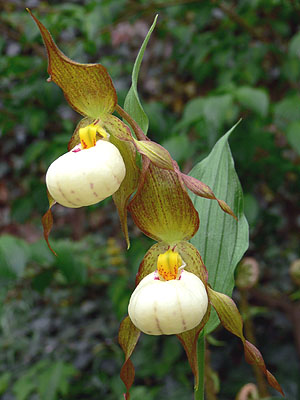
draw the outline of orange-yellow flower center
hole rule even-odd
[[[174,252],[171,248],[164,253],[159,255],[157,262],[157,269],[160,276],[161,277],[166,281],[171,280],[177,279],[178,275],[178,270],[183,264],[183,262],[178,252]]]
[[[108,135],[106,131],[100,126],[93,123],[85,127],[79,129],[79,135],[81,143],[82,149],[87,149],[92,147],[96,145],[97,137],[97,133],[102,138],[107,139]]]

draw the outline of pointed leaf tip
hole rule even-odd
[[[93,118],[98,118],[106,114],[113,112],[117,103],[117,95],[111,79],[105,67],[100,64],[84,64],[75,62],[62,53],[60,49],[55,44],[50,33],[42,23],[33,15],[31,11],[27,7],[27,10],[37,25],[40,31],[47,51],[48,59],[48,72],[51,80],[57,84],[62,89],[67,100],[73,109],[81,114]]]
[[[147,134],[149,124],[149,120],[144,110],[140,101],[137,89],[138,77],[143,57],[145,51],[151,35],[155,27],[158,15],[156,15],[152,24],[143,42],[136,59],[134,65],[132,73],[132,83],[128,93],[125,99],[124,106],[125,111],[133,118],[140,127],[145,134]]]
[[[234,286],[234,272],[237,265],[244,253],[248,247],[249,239],[248,224],[243,211],[243,195],[241,186],[236,172],[234,166],[234,162],[228,142],[229,137],[234,128],[232,128],[217,142],[208,156],[193,168],[190,174],[192,177],[204,182],[212,188],[216,197],[223,200],[215,201],[208,201],[198,196],[191,193],[191,197],[195,207],[199,214],[200,220],[200,226],[198,231],[191,241],[192,244],[197,247],[201,254],[208,271],[209,281],[213,289],[230,296]],[[219,323],[219,319],[213,310],[209,323],[205,327],[205,334],[212,332]],[[219,209],[221,207],[228,213],[232,215],[230,211],[227,207],[228,203],[238,220],[228,216]]]

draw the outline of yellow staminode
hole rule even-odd
[[[178,270],[183,264],[183,262],[178,252],[174,252],[171,248],[164,253],[159,255],[157,262],[157,269],[160,276],[166,281],[171,280],[177,279],[178,275]]]
[[[107,133],[101,126],[93,124],[91,124],[87,126],[79,129],[79,135],[82,147],[82,149],[87,149],[92,147],[96,145],[96,139],[98,133],[102,138],[106,139],[108,138],[108,134]]]

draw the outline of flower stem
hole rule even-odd
[[[117,104],[115,110],[124,120],[128,122],[135,134],[138,140],[146,140],[148,139],[142,130],[133,118],[121,107]]]
[[[194,400],[204,400],[204,378],[205,358],[205,338],[203,334],[202,333],[199,337],[197,344],[197,359],[199,375],[199,379],[198,388],[195,389],[194,394]]]

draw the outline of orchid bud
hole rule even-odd
[[[241,290],[247,290],[255,286],[258,281],[259,277],[259,265],[257,261],[252,257],[245,257],[240,263],[238,266],[236,274],[236,286]]]
[[[195,275],[182,269],[181,265],[182,261],[178,253],[168,250],[168,252],[161,254],[158,258],[158,269],[145,277],[138,285],[131,296],[128,308],[128,313],[131,320],[135,326],[143,332],[151,335],[174,334],[178,334],[194,328],[200,323],[206,312],[208,304],[208,298],[205,287],[201,280]]]
[[[98,140],[95,144],[90,147],[86,147],[82,139],[81,144],[77,145],[74,149],[64,154],[53,162],[48,169],[46,176],[46,183],[49,192],[56,202],[66,207],[76,208],[95,204],[115,193],[119,188],[125,176],[126,171],[123,159],[117,147],[108,141],[104,140]]]

